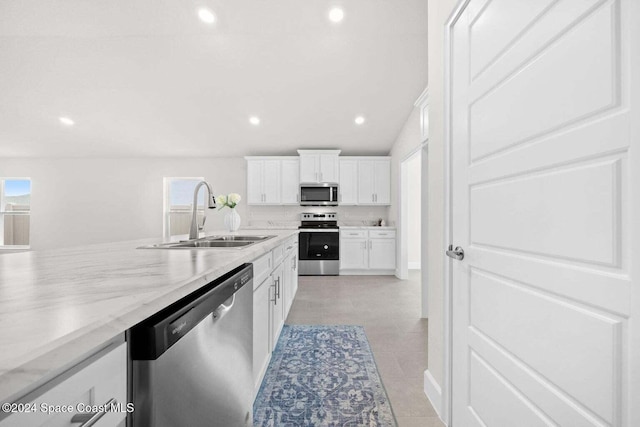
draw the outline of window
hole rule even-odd
[[[30,234],[30,214],[31,180],[28,178],[0,178],[0,248],[5,249],[25,249],[29,248]]]
[[[198,182],[205,180],[201,177],[164,177],[164,207],[163,234],[165,238],[176,235],[184,234],[188,234],[191,221],[193,198],[194,189]],[[202,225],[202,221],[204,214],[204,204],[205,190],[201,190],[198,196],[198,214],[197,212],[198,223]]]

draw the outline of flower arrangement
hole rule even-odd
[[[223,207],[228,207],[232,209],[236,207],[236,205],[240,202],[241,198],[240,194],[235,193],[231,193],[227,195],[218,195],[215,200],[220,209],[225,208]]]

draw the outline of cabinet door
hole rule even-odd
[[[267,367],[271,350],[270,343],[270,305],[273,303],[270,301],[272,278],[268,277],[254,290],[253,297],[253,368],[254,390],[256,390],[260,385],[261,380]]]
[[[36,390],[37,397],[29,403],[31,409],[35,405],[36,411],[15,413],[0,421],[0,427],[34,427],[39,426],[56,427],[79,426],[80,424],[70,422],[79,409],[86,405],[104,405],[114,399],[116,403],[124,405],[127,403],[127,343],[122,343],[98,359],[90,363],[41,394]],[[115,427],[124,425],[126,412],[107,411],[95,425],[107,427],[111,426]],[[73,410],[69,412],[53,411],[49,413],[41,410],[41,404],[56,406],[71,406]]]
[[[259,204],[263,203],[263,185],[264,165],[264,161],[258,160],[247,160],[247,204]]]
[[[293,287],[292,266],[291,268],[292,260],[292,256],[288,255],[283,263],[283,299],[284,319],[286,320],[289,311],[293,300]]]
[[[271,276],[272,280],[270,296],[270,309],[271,307],[270,316],[271,320],[270,324],[271,330],[271,340],[270,345],[271,351],[275,347],[283,325],[284,325],[284,315],[283,292],[283,264],[280,264],[273,272]]]
[[[293,249],[292,266],[291,264],[292,271],[291,276],[292,274],[292,303],[297,293],[298,287],[298,245],[296,244]]]
[[[340,159],[339,164],[339,204],[344,205],[356,205],[358,202],[358,160],[346,160]]]
[[[280,202],[280,161],[278,160],[265,160],[264,164],[263,185],[264,203],[271,204],[279,204]]]
[[[337,155],[333,154],[320,154],[319,157],[319,182],[339,183],[339,159]]]
[[[360,160],[358,163],[358,204],[374,204],[374,168],[375,170],[374,161],[368,160]]]
[[[300,175],[299,173],[301,183],[312,183],[319,182],[318,169],[318,155],[299,155],[300,165]]]
[[[396,239],[369,239],[369,263],[370,269],[395,269],[396,263]]]
[[[299,204],[299,182],[300,184],[299,174],[300,168],[298,159],[294,159],[290,160],[282,160],[281,165],[281,204]]]
[[[374,167],[374,199],[376,204],[389,205],[391,200],[391,188],[390,180],[391,182],[390,161],[388,160],[376,160]]]
[[[367,245],[368,241],[364,238],[358,238],[356,239],[342,239],[340,242],[340,269],[344,270],[355,269],[368,269],[367,255],[368,251]]]

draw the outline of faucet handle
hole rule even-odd
[[[207,218],[206,214],[204,215],[203,216],[202,224],[199,227],[198,225],[198,230],[201,231],[203,230],[206,222]]]

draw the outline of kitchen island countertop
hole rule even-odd
[[[160,239],[148,239],[39,251],[0,254],[0,344],[0,403],[15,400],[27,391],[77,363],[82,357],[158,311],[244,263],[253,261],[299,231],[271,229],[259,233],[277,236],[243,249],[136,249],[140,246],[157,243]],[[259,230],[241,231],[235,233],[256,235]],[[209,235],[230,233],[210,231]]]

